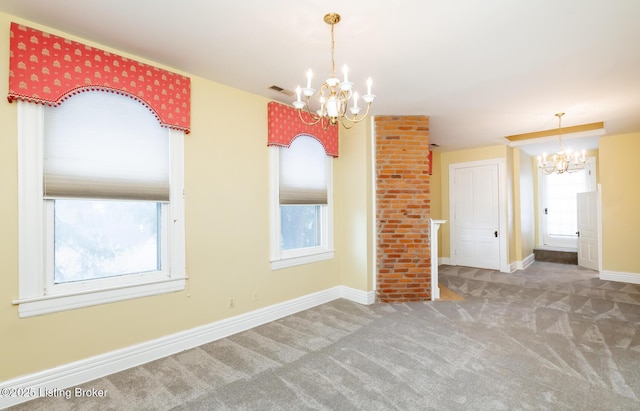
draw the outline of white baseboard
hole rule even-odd
[[[535,262],[535,257],[533,253],[532,253],[523,260],[517,262],[517,269],[519,270],[523,270],[525,269]]]
[[[640,273],[628,273],[622,272],[604,271],[600,271],[599,275],[599,279],[604,280],[622,282],[637,284],[640,284]]]
[[[440,289],[438,284],[434,285],[432,283],[431,296],[431,301],[438,300],[439,300],[441,296]]]
[[[534,254],[531,254],[523,260],[508,264],[504,264],[502,272],[512,273],[517,270],[521,270],[525,269],[531,265],[535,260]],[[439,265],[451,265],[450,257],[439,257]]]
[[[344,286],[337,286],[338,290],[341,298],[342,298],[364,305],[370,305],[374,303],[376,298],[376,291],[370,291],[368,292],[351,288]]]
[[[515,272],[516,268],[516,264],[514,263],[510,263],[505,259],[499,262],[499,271],[503,273],[511,273]]]
[[[0,391],[7,389],[37,394],[47,389],[64,390],[77,385],[190,349],[258,326],[340,298],[344,298],[365,305],[375,303],[375,291],[363,291],[344,286],[337,286],[332,288],[219,321],[189,330],[132,346],[71,363],[51,369],[20,377],[0,383]],[[33,396],[12,396],[0,395],[0,410],[36,398]]]

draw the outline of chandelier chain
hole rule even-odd
[[[334,29],[335,23],[332,23],[331,26],[331,77],[334,78],[335,76],[335,67],[334,50],[335,46],[334,33]]]
[[[562,134],[562,118],[565,113],[563,112],[561,113],[557,113],[556,116],[558,117],[559,125],[559,148],[561,152],[563,151]]]

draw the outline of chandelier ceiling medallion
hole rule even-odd
[[[558,129],[559,147],[559,152],[548,157],[544,152],[542,156],[538,156],[538,167],[543,173],[547,175],[555,173],[559,174],[576,172],[584,169],[586,161],[585,152],[584,148],[581,152],[572,152],[570,149],[565,151],[562,144],[562,124],[561,126],[562,116],[566,113],[558,113],[554,115],[558,117],[559,125]]]
[[[353,83],[348,80],[348,67],[343,65],[343,82],[335,76],[334,43],[334,26],[342,19],[338,13],[329,13],[324,16],[324,21],[331,26],[331,66],[330,77],[321,84],[318,90],[312,88],[311,83],[313,74],[310,68],[307,73],[307,83],[305,88],[296,87],[297,100],[293,102],[301,120],[308,125],[314,125],[320,123],[325,130],[329,125],[336,126],[339,122],[346,128],[351,128],[354,124],[363,120],[369,112],[370,107],[376,96],[371,93],[372,78],[367,79],[367,94],[361,96],[353,88]],[[312,96],[316,99],[321,108],[313,112],[310,106]],[[366,105],[366,110],[363,115],[359,116],[363,108],[358,105],[360,96]],[[348,107],[350,100],[352,104]]]

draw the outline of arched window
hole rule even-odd
[[[127,96],[104,91],[89,91],[75,95],[57,107],[19,102],[20,248],[20,285],[19,312],[22,317],[183,289],[185,281],[184,260],[183,185],[183,132],[159,126],[155,117],[145,106]]]
[[[332,219],[332,157],[327,155],[324,148],[317,139],[309,135],[298,135],[288,147],[271,146],[272,216],[272,268],[278,268],[331,258],[333,258]]]

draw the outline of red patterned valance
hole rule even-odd
[[[155,114],[161,125],[189,132],[190,124],[190,79],[186,77],[31,28],[12,22],[10,36],[10,63],[8,100],[11,102],[18,99],[56,106],[79,91],[98,90],[115,92],[130,96],[144,104]]]
[[[338,127],[330,126],[326,130],[319,124],[312,126],[304,124],[299,118],[298,114],[294,108],[277,102],[268,102],[268,145],[275,145],[289,147],[294,138],[302,134],[309,135],[317,139],[324,147],[327,154],[334,157],[338,157]]]

